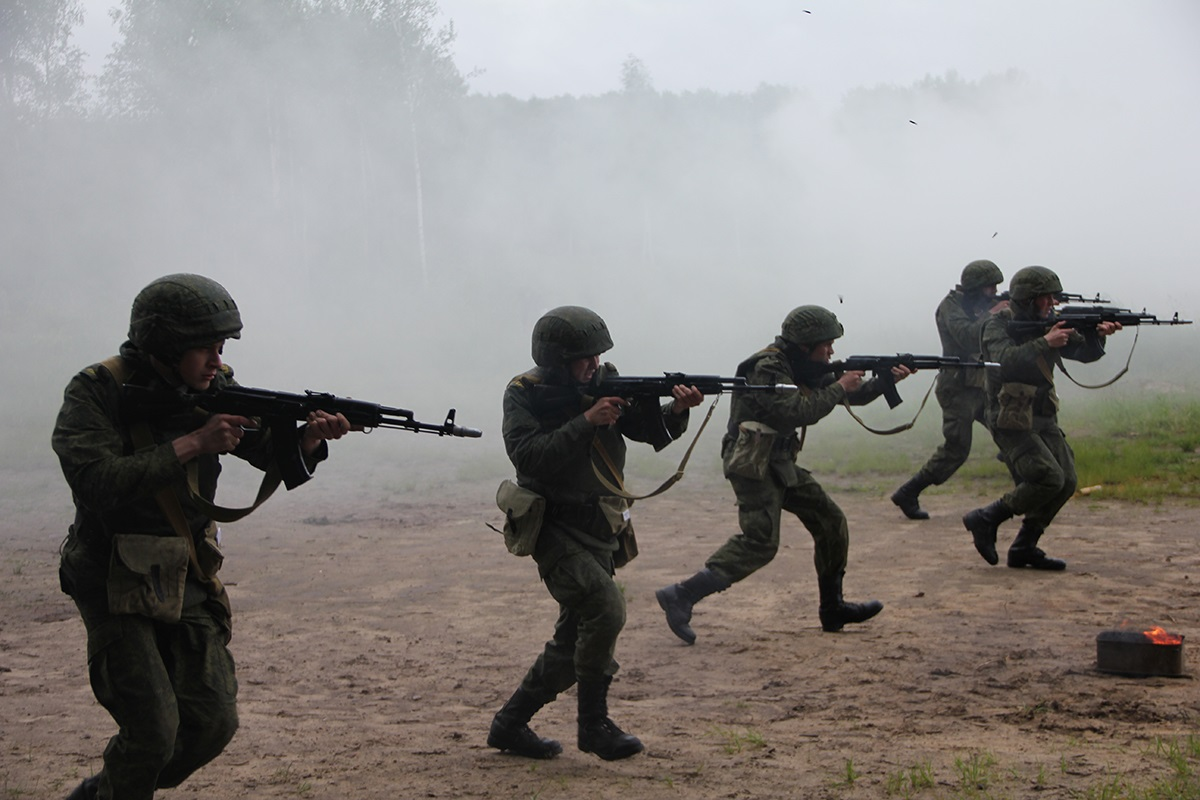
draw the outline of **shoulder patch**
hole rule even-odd
[[[543,383],[543,377],[533,370],[516,376],[510,380],[508,386],[524,389]]]

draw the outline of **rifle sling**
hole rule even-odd
[[[1105,388],[1113,384],[1126,374],[1130,368],[1133,353],[1136,347],[1140,333],[1140,326],[1135,332],[1135,338],[1130,350],[1124,367],[1111,379],[1103,383],[1093,385],[1080,383],[1069,374],[1062,362],[1061,358],[1058,359],[1058,366],[1067,377],[1076,385],[1082,388],[1089,389],[1100,389]]]
[[[888,429],[875,429],[866,424],[864,420],[854,412],[849,402],[848,396],[844,398],[842,403],[851,417],[867,431],[879,435],[891,435],[907,431],[913,427],[926,405],[936,383],[937,378],[930,385],[916,413],[910,422]]]
[[[615,495],[632,501],[650,498],[665,492],[682,478],[688,461],[720,398],[717,394],[674,474],[653,491],[643,495],[635,495],[626,491],[621,477],[621,473],[596,435],[591,443],[616,481],[615,485],[603,475],[594,461],[592,463],[594,474],[604,487]]]
[[[223,606],[231,619],[232,611],[228,595],[221,582],[215,575],[209,577],[200,565],[194,539],[188,525],[178,496],[173,485],[164,487],[154,494],[156,501],[173,529],[187,544],[190,564],[200,582],[211,596]],[[140,421],[133,424],[131,428],[131,437],[137,451],[155,447],[155,445],[148,422]]]
[[[191,500],[212,519],[219,522],[232,522],[242,519],[263,504],[277,489],[282,480],[277,463],[273,461],[265,471],[255,501],[251,506],[237,509],[231,509],[215,505],[200,495],[198,489],[198,465],[193,461],[187,465],[187,483]],[[120,356],[113,356],[101,362],[119,385],[123,385],[131,375],[132,368],[126,359]],[[153,438],[147,423],[135,423],[131,429],[131,435],[136,449],[143,449],[154,445]],[[170,520],[172,515],[165,507],[164,511]],[[175,497],[173,491],[170,496]],[[175,504],[179,504],[176,497]]]

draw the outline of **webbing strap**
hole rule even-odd
[[[603,486],[615,495],[631,501],[650,498],[665,492],[682,478],[687,464],[700,436],[708,423],[721,396],[717,394],[684,455],[675,473],[649,494],[635,495],[626,491],[620,472],[597,436],[594,435],[592,443],[616,481],[616,484],[606,478],[600,471],[593,460],[592,465],[594,473]]]
[[[1140,333],[1140,326],[1135,332],[1135,338],[1124,366],[1114,377],[1103,383],[1092,385],[1080,383],[1069,374],[1060,359],[1059,366],[1063,373],[1076,385],[1082,388],[1089,389],[1098,389],[1105,388],[1113,384],[1127,373],[1130,368],[1133,353],[1136,347]]]
[[[871,427],[852,410],[848,397],[844,398],[842,403],[851,417],[867,431],[879,435],[891,435],[907,431],[913,427],[926,405],[936,383],[936,378],[930,385],[916,413],[910,422],[888,429],[876,429]]]
[[[176,534],[186,542],[189,555],[189,562],[198,579],[212,597],[220,602],[231,618],[232,611],[228,596],[221,581],[215,576],[208,576],[200,565],[194,539],[191,534],[178,496],[174,486],[166,486],[156,492],[155,499]],[[156,446],[148,422],[140,421],[131,425],[131,436],[136,450],[146,450]]]
[[[222,507],[212,503],[199,494],[198,479],[198,465],[193,461],[186,466],[188,488],[191,500],[210,518],[219,522],[232,522],[242,519],[263,504],[279,486],[282,480],[277,463],[273,461],[265,471],[255,500],[251,506],[234,509]],[[123,385],[132,374],[132,366],[128,360],[118,355],[100,362],[114,378],[119,385]],[[130,428],[136,449],[144,449],[155,445],[148,424],[140,423]]]

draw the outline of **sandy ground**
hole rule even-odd
[[[1046,541],[1048,551],[1069,561],[1069,571],[1054,575],[987,566],[974,552],[958,518],[985,499],[965,484],[926,495],[930,522],[905,521],[881,493],[832,487],[852,522],[848,599],[879,598],[887,606],[878,618],[837,635],[819,630],[810,537],[794,520],[785,521],[784,546],[774,564],[696,609],[697,645],[687,648],[668,632],[653,590],[690,574],[735,528],[735,510],[727,484],[688,477],[671,492],[634,507],[642,555],[618,575],[628,599],[628,622],[617,653],[623,667],[610,693],[611,716],[646,743],[646,753],[621,762],[606,763],[575,748],[573,691],[537,715],[534,728],[563,742],[564,754],[545,763],[503,755],[485,747],[486,728],[550,633],[557,609],[538,582],[533,561],[510,556],[484,522],[498,520],[492,501],[496,480],[459,481],[431,490],[378,492],[372,482],[315,481],[226,530],[226,578],[237,611],[232,649],[239,665],[241,729],[224,754],[166,797],[442,798],[1069,797],[1122,780],[1145,784],[1171,772],[1155,745],[1200,731],[1200,686],[1191,678],[1123,678],[1096,671],[1096,634],[1123,625],[1157,624],[1190,637],[1200,632],[1200,510],[1189,507],[1141,508],[1076,497]],[[57,586],[56,549],[70,517],[61,475],[48,469],[5,473],[0,570],[0,798],[59,798],[100,765],[100,754],[114,727],[87,687],[82,623]]]

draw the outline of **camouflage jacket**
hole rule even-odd
[[[1053,382],[1053,370],[1065,358],[1085,363],[1094,362],[1105,354],[1104,339],[1093,330],[1071,330],[1067,345],[1061,348],[1051,348],[1040,331],[1016,336],[1008,330],[1008,323],[1014,319],[1014,312],[1010,309],[999,312],[990,318],[984,326],[981,338],[982,356],[987,360],[1000,362],[1000,368],[987,368],[987,392],[989,425],[993,426],[999,410],[999,393],[1004,383],[1019,383],[1035,387],[1036,391],[1033,407],[1034,419],[1040,419],[1042,424],[1050,424],[1056,420],[1058,401]]]
[[[771,426],[782,438],[794,434],[797,428],[813,425],[846,400],[852,405],[864,405],[882,395],[883,387],[877,379],[868,379],[856,392],[848,393],[831,373],[805,370],[802,362],[798,368],[785,353],[785,344],[778,338],[774,344],[758,352],[738,365],[736,375],[748,378],[747,383],[759,385],[794,384],[803,388],[798,392],[746,392],[733,394],[726,440],[736,439],[739,424],[746,421],[756,421]]]
[[[935,322],[941,342],[944,356],[974,361],[980,359],[981,335],[984,326],[991,316],[986,307],[977,307],[964,292],[954,289],[942,300],[935,313]],[[984,389],[986,378],[982,369],[948,369],[940,370],[938,381],[939,395],[956,394],[968,388]]]
[[[674,414],[670,410],[671,402],[662,403],[656,398],[635,402],[614,425],[601,427],[592,426],[582,415],[587,406],[586,387],[573,387],[563,369],[535,368],[510,380],[503,397],[503,437],[507,453],[516,470],[519,484],[545,497],[550,504],[586,504],[611,493],[597,478],[593,465],[612,483],[622,480],[626,454],[626,439],[647,443],[659,451],[686,431],[689,413]],[[615,478],[594,444],[594,440],[602,447],[619,471]],[[596,380],[601,380],[604,374],[618,374],[612,364],[601,365]]]
[[[155,445],[139,451],[133,446],[131,430],[139,415],[124,398],[123,387],[101,363],[82,370],[68,384],[52,436],[52,446],[71,490],[77,514],[71,531],[82,547],[83,558],[72,565],[85,583],[102,586],[107,571],[112,535],[122,533],[162,536],[177,535],[154,498],[162,488],[176,486],[191,533],[197,536],[209,525],[209,517],[191,502],[186,487],[186,470],[175,454],[172,440],[202,427],[208,415],[192,410],[146,419]],[[146,359],[128,342],[120,350],[132,368],[125,385],[147,389],[159,397],[182,393],[166,384]],[[246,438],[233,453],[263,470],[275,456],[269,430]],[[210,501],[214,500],[220,468],[218,455],[197,456],[199,495]],[[215,378],[209,391],[216,391],[234,383],[232,370],[226,366]],[[328,453],[324,443],[308,461],[311,468]]]

